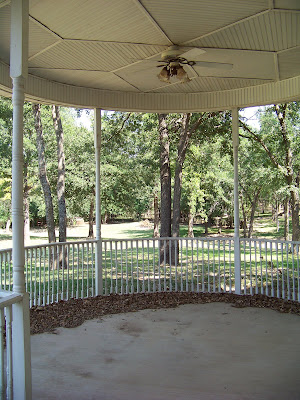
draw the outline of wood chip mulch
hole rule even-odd
[[[290,313],[300,315],[300,303],[295,301],[288,301],[263,295],[239,295],[224,293],[201,293],[179,292],[161,292],[159,293],[142,293],[136,294],[100,296],[84,299],[73,299],[44,306],[35,306],[30,309],[31,334],[35,334],[47,332],[55,332],[56,328],[60,327],[71,328],[81,325],[84,321],[101,317],[105,315],[130,312],[134,312],[145,309],[174,308],[180,305],[187,304],[200,304],[218,302],[232,303],[232,307],[252,307],[267,308],[284,313]]]

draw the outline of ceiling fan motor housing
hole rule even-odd
[[[162,60],[167,60],[176,58],[182,54],[182,50],[177,46],[170,46],[168,49],[163,52],[162,52],[161,56]]]

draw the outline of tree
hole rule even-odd
[[[65,165],[64,142],[64,134],[60,114],[59,107],[53,104],[52,109],[52,113],[53,123],[57,141],[57,156],[58,162],[57,185],[58,211],[59,217],[59,242],[66,242],[66,235],[67,217],[66,213],[65,192]]]
[[[33,104],[32,109],[35,121],[36,139],[37,149],[38,155],[39,177],[43,192],[46,209],[46,217],[49,243],[56,242],[55,227],[53,205],[51,189],[47,174],[47,171],[45,155],[45,147],[41,117],[41,104]]]
[[[300,126],[300,118],[299,107],[300,103],[296,102],[286,104],[279,104],[268,108],[260,114],[260,121],[261,127],[259,132],[254,131],[242,121],[239,122],[244,131],[243,136],[260,144],[272,164],[280,173],[283,177],[289,192],[291,206],[292,222],[292,240],[299,241],[300,237],[299,220],[299,196],[300,164],[299,150],[300,144],[299,130]]]

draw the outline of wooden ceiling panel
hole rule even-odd
[[[241,49],[271,51],[279,51],[283,49],[300,45],[300,13],[285,12],[271,11],[239,23],[206,36],[197,40],[191,41],[189,45],[208,47]]]
[[[41,0],[37,2],[31,2],[30,13],[33,17],[65,39],[103,40],[108,41],[150,43],[160,44],[164,45],[169,43],[166,39],[164,34],[152,22],[144,11],[133,0],[91,0],[83,2],[80,0]]]
[[[268,0],[262,0],[245,1],[235,0],[204,0],[200,1],[188,0],[182,1],[140,0],[143,5],[163,29],[173,43],[180,44],[206,34],[210,32],[226,26],[247,17],[268,9]]]
[[[133,92],[138,90],[114,74],[109,72],[103,72],[70,70],[52,70],[46,69],[42,70],[38,69],[30,69],[30,73],[53,81],[64,83],[77,86],[83,86],[91,88],[111,90],[121,90]]]
[[[300,71],[300,47],[292,49],[283,52],[278,55],[278,60],[280,79],[284,79],[292,77],[298,76]]]
[[[32,67],[71,69],[80,69],[104,71],[112,71],[128,65],[161,52],[165,49],[165,46],[156,46],[129,44],[107,43],[88,41],[81,41],[65,40],[41,54],[31,60],[29,66]]]
[[[268,82],[269,81],[257,79],[250,80],[252,79],[227,78],[209,77],[199,77],[184,85],[179,84],[175,85],[168,85],[158,90],[154,90],[154,92],[171,93],[186,93],[209,92],[237,89],[241,87],[255,86],[261,84]]]

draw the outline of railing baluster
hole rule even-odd
[[[134,284],[133,267],[133,242],[132,240],[130,241],[131,247],[131,294],[135,293],[134,292]]]
[[[190,291],[189,290],[189,272],[188,255],[188,239],[185,240],[186,250],[186,292]]]
[[[12,355],[12,305],[5,307],[6,325],[6,346],[7,362],[6,360],[7,368],[6,366],[7,374],[7,385],[6,398],[7,400],[11,400],[13,397],[13,379],[12,370],[13,366],[12,364],[13,360]]]
[[[292,296],[294,301],[296,300],[295,289],[295,257],[295,252],[294,243],[292,243],[291,246],[292,265],[292,277],[293,289]]]
[[[43,305],[46,305],[46,247],[42,247],[42,251],[43,265]]]
[[[79,244],[77,244],[77,277],[76,275],[77,281],[76,294],[76,298],[79,298],[79,292],[80,294],[79,287],[79,265],[80,261],[79,261],[80,259]]]
[[[87,268],[87,282],[86,289],[87,299],[89,296],[89,243],[86,243],[86,252]]]
[[[230,239],[229,239],[228,243],[229,251],[229,292],[232,293],[232,265],[231,250],[232,252],[231,247],[232,243]]]
[[[5,399],[5,381],[4,354],[4,310],[2,307],[0,310],[0,400]]]
[[[290,287],[289,270],[289,245],[290,244],[286,243],[286,268],[287,274],[286,278],[287,284],[287,299],[290,300]]]
[[[213,292],[215,292],[216,285],[215,284],[215,239],[213,242]]]
[[[144,256],[144,241],[142,238],[142,293],[145,293],[145,273]]]
[[[81,289],[81,297],[84,298],[84,251],[85,249],[83,243],[81,246],[82,255],[81,259],[82,265],[82,275],[81,286],[82,284]]]
[[[258,279],[257,274],[258,276],[257,271],[258,273],[257,266],[257,243],[258,242],[254,241],[254,246],[255,246],[254,250],[255,264],[255,294],[258,294]]]
[[[123,243],[124,242],[120,241],[120,255],[121,271],[121,283],[120,281],[121,286],[120,293],[123,294]]]
[[[71,293],[71,297],[74,298],[74,273],[75,275],[74,268],[74,252],[75,252],[74,248],[74,244],[72,244],[72,279],[71,286],[72,284]]]
[[[174,241],[170,239],[169,242],[169,291],[172,292],[172,244]]]
[[[271,241],[270,244],[270,258],[271,274],[271,296],[274,297],[274,289],[273,272],[273,246]]]
[[[161,291],[161,241],[162,240],[158,239],[158,289],[160,293]]]
[[[249,243],[250,255],[249,259],[250,273],[250,294],[253,295],[252,278],[252,241],[253,240],[249,239]]]
[[[129,292],[129,281],[128,264],[128,241],[126,241],[126,294],[130,293]]]
[[[155,258],[155,253],[156,247],[155,243],[156,243],[155,239],[153,239],[153,284],[152,289],[154,294],[156,291],[156,275],[155,271],[156,267]]]
[[[177,293],[178,290],[177,273],[178,262],[179,246],[178,248],[179,244],[179,242],[177,238],[175,241],[174,252],[175,250],[175,288],[174,288]]]
[[[299,264],[299,245],[298,243],[296,249],[297,253],[297,279],[298,295],[298,300],[300,303],[300,281]]]
[[[151,292],[150,275],[150,240],[147,239],[147,252],[148,268],[148,290],[149,294]]]
[[[119,242],[115,241],[115,293],[118,294],[118,262],[117,251],[118,243]]]

